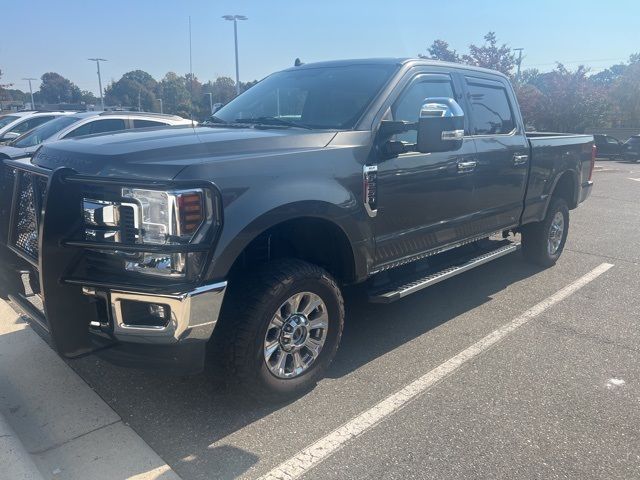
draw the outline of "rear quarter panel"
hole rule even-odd
[[[523,224],[540,221],[545,217],[547,208],[557,184],[564,175],[570,175],[574,186],[574,195],[570,202],[570,208],[575,208],[580,201],[582,189],[588,185],[591,166],[591,160],[593,141],[593,136],[587,135],[571,135],[538,133],[526,134],[530,141],[531,155],[531,164],[522,220]]]

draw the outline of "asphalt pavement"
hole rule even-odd
[[[90,356],[69,364],[184,480],[273,477],[285,478],[277,469],[307,449],[356,419],[431,372],[439,372],[462,352],[497,332],[502,332],[534,307],[536,314],[494,343],[480,350],[425,387],[400,406],[384,410],[380,418],[309,466],[303,465],[288,478],[321,479],[501,479],[640,479],[640,238],[640,165],[599,161],[592,198],[571,213],[571,227],[565,252],[556,267],[544,270],[525,263],[520,254],[513,254],[442,283],[390,305],[366,304],[357,292],[347,295],[347,317],[343,342],[328,376],[309,394],[287,405],[261,405],[222,383],[214,371],[193,377],[171,377],[115,367]],[[604,264],[613,265],[553,304],[546,301]]]

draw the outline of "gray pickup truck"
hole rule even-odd
[[[524,257],[545,267],[553,265],[563,251],[569,225],[569,212],[589,196],[594,161],[592,136],[526,133],[513,90],[506,76],[490,70],[418,59],[375,59],[305,64],[272,74],[216,112],[207,123],[196,128],[172,127],[75,138],[43,145],[30,159],[5,160],[0,176],[0,232],[4,292],[29,315],[61,355],[70,358],[95,353],[122,365],[182,373],[201,371],[209,357],[222,362],[226,373],[260,398],[295,396],[311,388],[328,369],[341,340],[345,308],[341,291],[347,285],[362,284],[372,302],[388,303],[522,248]]]

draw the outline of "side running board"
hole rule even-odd
[[[369,301],[375,303],[390,303],[435,284],[489,262],[516,251],[520,248],[520,243],[511,243],[507,245],[490,251],[469,259],[464,263],[458,265],[447,267],[417,279],[404,283],[395,285],[385,290],[378,291],[374,292],[369,295]]]

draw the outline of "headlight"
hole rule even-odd
[[[121,191],[122,201],[118,203],[84,198],[83,203],[86,237],[90,240],[156,245],[175,245],[197,243],[204,238],[214,223],[215,212],[213,199],[210,190],[201,188],[165,191],[124,187]],[[153,275],[185,277],[190,264],[200,267],[202,253],[141,253],[139,254],[122,254],[126,259],[125,266],[126,270]]]

